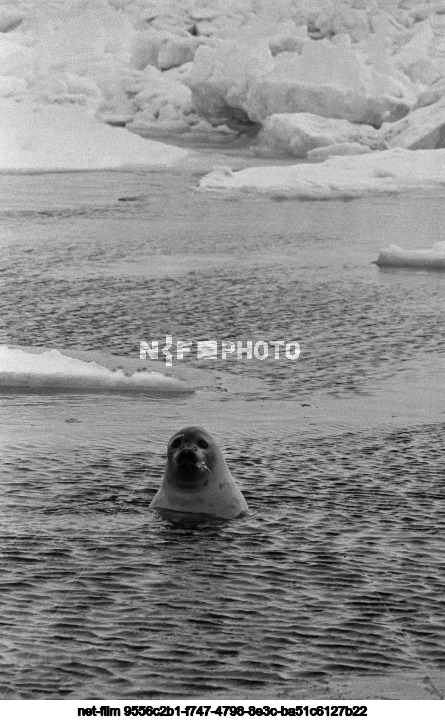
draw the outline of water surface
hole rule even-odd
[[[372,265],[380,248],[395,243],[407,248],[428,247],[440,239],[445,220],[444,199],[431,195],[364,199],[351,202],[279,202],[263,198],[208,195],[196,190],[197,174],[184,170],[147,173],[87,173],[0,177],[2,269],[0,343],[105,351],[137,358],[140,340],[161,339],[168,333],[181,340],[298,340],[302,350],[298,361],[182,361],[197,372],[210,372],[194,396],[163,399],[66,394],[62,396],[3,393],[1,519],[3,553],[0,672],[2,692],[9,698],[295,698],[304,692],[319,695],[332,677],[417,672],[439,687],[444,668],[444,456],[443,373],[444,274],[409,270],[384,272]],[[174,528],[147,510],[163,474],[167,437],[187,422],[200,422],[215,432],[251,509],[248,517],[188,530]]]

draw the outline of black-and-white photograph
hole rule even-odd
[[[136,715],[150,715],[162,700],[169,715],[258,715],[332,715],[333,701],[348,715],[366,715],[366,702],[445,699],[445,1],[429,0],[0,0],[0,332],[1,480],[0,707],[7,702],[77,701],[72,715]]]

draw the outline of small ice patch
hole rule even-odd
[[[435,244],[432,248],[426,249],[407,250],[395,245],[392,245],[380,251],[378,258],[374,263],[379,266],[402,267],[412,267],[416,268],[445,270],[445,242],[440,242]]]

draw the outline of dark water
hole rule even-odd
[[[1,514],[2,551],[0,685],[6,698],[253,698],[296,698],[306,683],[321,684],[334,676],[393,674],[410,669],[436,681],[445,668],[445,564],[444,417],[433,422],[407,421],[396,428],[374,420],[365,428],[326,433],[315,422],[312,434],[304,435],[288,410],[280,421],[280,410],[334,392],[343,399],[361,398],[366,420],[368,389],[398,376],[406,365],[442,357],[445,275],[410,271],[383,273],[371,264],[381,246],[424,247],[436,242],[444,225],[445,207],[440,197],[380,198],[350,202],[305,203],[208,196],[194,190],[195,178],[183,172],[83,174],[0,178],[3,207],[2,230],[1,343],[101,350],[137,357],[140,340],[174,335],[182,339],[293,339],[301,344],[301,357],[295,362],[190,364],[259,383],[248,391],[242,415],[235,404],[244,394],[217,390],[186,399],[151,399],[3,394]],[[243,519],[191,529],[175,528],[147,510],[162,475],[166,440],[180,424],[201,419],[218,433],[230,467],[249,503],[250,514]]]
[[[157,173],[147,174],[68,174],[0,179],[6,195],[3,232],[6,260],[3,270],[1,340],[26,345],[99,349],[137,357],[140,340],[163,339],[169,333],[176,339],[209,339],[297,340],[302,348],[297,364],[267,362],[231,363],[231,371],[259,377],[267,384],[266,398],[318,390],[357,390],[365,379],[375,378],[426,352],[444,351],[443,330],[445,274],[414,272],[384,273],[371,264],[381,247],[394,242],[410,247],[428,246],[441,237],[445,214],[440,198],[382,198],[343,202],[277,202],[261,198],[220,198],[195,191],[197,179],[186,173]],[[139,201],[118,201],[122,198],[137,197]]]
[[[433,469],[441,465],[445,449],[444,425],[358,437],[351,433],[302,445],[288,436],[264,452],[263,444],[249,438],[226,450],[232,470],[241,477],[252,515],[244,519],[193,529],[176,529],[147,511],[153,489],[142,474],[149,461],[152,474],[162,473],[162,459],[137,453],[117,454],[113,448],[83,449],[56,461],[50,447],[32,448],[13,449],[6,455],[2,490],[4,563],[0,606],[3,630],[2,685],[11,684],[8,695],[34,697],[163,698],[224,696],[249,698],[271,685],[288,698],[298,697],[298,690],[309,680],[322,681],[337,673],[389,673],[402,669],[444,669],[444,618],[445,568],[443,549],[445,528],[443,479]]]

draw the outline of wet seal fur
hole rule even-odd
[[[175,433],[169,441],[167,453],[167,463],[162,485],[151,502],[150,508],[175,517],[184,514],[202,518],[233,519],[249,510],[247,504],[233,478],[217,443],[208,431],[198,426],[189,426]]]

